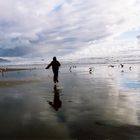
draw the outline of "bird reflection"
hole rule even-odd
[[[60,107],[61,109],[62,103],[60,99],[59,90],[59,88],[58,90],[56,85],[54,85],[54,97],[53,102],[49,101],[49,103],[57,112]]]

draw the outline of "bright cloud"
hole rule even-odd
[[[53,0],[49,1],[39,0],[10,0],[4,1],[0,0],[0,57],[14,57],[33,58],[37,57],[48,58],[54,55],[58,56],[62,58],[78,58],[83,57],[104,56],[118,54],[125,52],[129,53],[133,51],[134,52],[139,52],[140,49],[137,36],[140,31],[140,15],[139,17],[140,9],[140,0],[100,0],[96,1],[92,0]]]

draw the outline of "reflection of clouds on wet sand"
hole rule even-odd
[[[4,81],[0,80],[1,84],[5,82],[10,83],[5,86],[0,86],[0,136],[7,138],[17,136],[17,138],[45,138],[56,139],[61,138],[65,139],[74,138],[80,138],[87,139],[85,138],[103,139],[107,139],[111,138],[116,140],[119,139],[135,139],[135,136],[140,138],[139,129],[140,131],[140,102],[139,89],[130,88],[126,88],[122,83],[128,82],[128,79],[138,81],[138,76],[132,77],[129,75],[134,71],[128,72],[124,72],[123,76],[118,68],[111,69],[105,66],[101,66],[95,67],[93,74],[89,74],[88,67],[84,66],[84,72],[82,73],[82,67],[75,70],[75,72],[71,72],[65,73],[66,72],[62,67],[60,75],[60,85],[64,85],[62,90],[58,90],[57,88],[53,87],[51,79],[45,71],[37,70],[31,72],[31,76],[27,73],[29,80],[25,80],[17,81],[12,79],[8,81]],[[34,74],[38,76],[37,80],[31,80],[33,75]],[[48,101],[52,102],[53,106],[48,104],[47,100]],[[77,71],[80,69],[80,72]]]
[[[21,93],[21,95],[19,96],[15,96],[15,94],[11,95],[7,95],[3,96],[0,100],[0,131],[0,136],[6,138],[14,138],[15,136],[21,138],[48,138],[68,138],[68,132],[66,127],[62,124],[57,121],[57,116],[56,116],[50,113],[52,112],[48,106],[44,106],[41,102],[40,100],[40,96],[36,95],[33,96],[32,94]],[[54,134],[55,131],[55,136]]]
[[[97,76],[95,73],[91,80],[90,78],[89,80],[89,75],[85,75],[81,78],[81,75],[74,75],[72,79],[68,79],[72,81],[72,82],[69,81],[66,85],[67,86],[71,83],[72,86],[70,91],[72,92],[70,94],[68,90],[67,92],[67,97],[70,102],[65,104],[65,108],[69,108],[69,110],[66,109],[65,112],[66,117],[70,125],[74,124],[73,125],[73,129],[76,128],[80,130],[88,125],[88,128],[90,128],[94,128],[93,127],[92,123],[96,123],[96,120],[98,123],[96,124],[103,125],[119,126],[126,125],[139,126],[139,117],[137,113],[139,106],[135,104],[137,103],[135,102],[139,102],[139,96],[138,96],[136,91],[133,91],[136,93],[134,94],[131,92],[127,92],[124,90],[120,90],[120,89],[117,84],[117,80],[115,76],[119,75],[115,73],[117,75],[112,75],[112,77],[103,77],[100,75]],[[82,130],[86,132],[88,135],[89,129],[88,129],[88,132],[86,130],[87,128],[86,128]],[[83,122],[88,123],[83,125]],[[77,126],[82,123],[82,126]],[[81,79],[78,81],[75,79]],[[129,129],[128,131],[128,136],[129,134]],[[74,85],[73,83],[74,80]]]
[[[124,97],[116,90],[112,88],[114,87],[107,86],[107,80],[104,84],[101,80],[101,82],[98,81],[98,86],[99,84],[102,88],[102,90],[101,92],[101,88],[96,86],[97,85],[91,87],[91,90],[90,88],[86,89],[86,88],[81,89],[82,93],[81,91],[77,96],[77,92],[75,96],[74,93],[69,97],[72,102],[71,103],[70,110],[67,111],[72,115],[67,114],[70,118],[73,114],[73,119],[76,117],[80,118],[82,117],[86,119],[85,117],[87,117],[87,121],[90,116],[93,116],[93,119],[110,121],[114,121],[114,123],[133,124],[137,124],[136,107],[135,109],[134,103],[135,103],[131,96],[129,97]],[[68,106],[70,105],[67,102]],[[130,114],[129,116],[127,115]],[[78,116],[81,115],[83,116]]]

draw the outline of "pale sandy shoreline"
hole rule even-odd
[[[6,68],[0,68],[0,72],[5,72],[14,71],[27,70],[32,70],[36,68],[10,68],[4,67]]]

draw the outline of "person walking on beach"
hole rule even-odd
[[[59,61],[57,61],[56,57],[53,57],[53,61],[46,67],[46,69],[50,69],[48,68],[52,66],[52,70],[54,75],[53,80],[55,84],[59,82],[58,79],[58,74],[59,68],[61,65]]]

